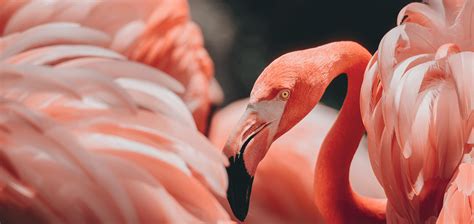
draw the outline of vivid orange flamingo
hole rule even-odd
[[[338,42],[311,49],[293,52],[284,55],[272,62],[262,73],[258,78],[252,90],[248,106],[241,119],[228,140],[224,148],[224,153],[229,157],[230,165],[227,169],[229,178],[228,199],[236,217],[243,221],[247,214],[253,178],[256,172],[257,166],[266,154],[272,142],[284,134],[304,118],[315,106],[319,101],[325,89],[336,76],[346,72],[348,79],[348,87],[346,99],[337,119],[324,140],[320,148],[316,166],[314,183],[314,199],[324,219],[336,223],[382,223],[385,219],[385,203],[379,200],[363,197],[353,191],[350,185],[349,178],[350,163],[358,146],[364,131],[359,108],[359,94],[365,68],[371,56],[367,50],[354,42]]]
[[[385,35],[367,70],[361,97],[361,109],[369,140],[369,149],[372,165],[379,181],[384,188],[388,198],[387,219],[393,223],[432,223],[436,220],[440,223],[472,223],[473,207],[468,201],[472,200],[472,171],[471,156],[474,140],[473,124],[474,118],[474,0],[430,0],[423,3],[412,3],[403,8],[398,17],[398,25]]]
[[[126,56],[109,48],[115,40],[109,33],[76,23],[64,23],[39,24],[18,32],[13,32],[0,38],[0,145],[0,220],[5,222],[92,223],[211,223],[231,221],[229,216],[215,197],[225,197],[227,179],[225,171],[226,159],[197,129],[187,107],[178,95],[186,90],[180,83],[165,73],[147,65],[129,60]]]
[[[159,69],[169,74],[183,84],[187,91],[179,94],[193,114],[199,130],[205,131],[211,102],[219,102],[222,97],[220,88],[213,78],[214,74],[212,61],[203,46],[203,39],[200,29],[190,18],[187,0],[123,0],[87,1],[66,0],[56,1],[32,0],[0,0],[0,34],[5,35],[21,32],[38,25],[54,22],[72,22],[104,32],[110,40],[107,47],[126,56],[130,60],[139,61]]]
[[[259,165],[255,175],[255,180],[252,186],[252,195],[248,215],[244,223],[323,223],[322,218],[312,199],[313,191],[313,181],[310,177],[314,176],[314,169],[320,146],[326,134],[337,116],[337,110],[323,105],[319,105],[293,128],[274,142],[271,146],[266,156]],[[383,191],[372,172],[368,155],[366,138],[364,138],[356,153],[351,165],[350,178],[355,190],[363,195],[381,198],[385,197]],[[249,99],[242,99],[231,104],[219,111],[213,116],[208,139],[219,148],[223,147],[233,127],[237,124],[240,117],[246,108]]]

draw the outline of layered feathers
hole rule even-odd
[[[427,221],[434,222],[443,204],[443,199],[447,186],[457,170],[465,154],[472,151],[472,141],[470,136],[473,130],[474,92],[472,87],[474,83],[474,46],[472,29],[474,31],[474,1],[449,1],[433,0],[426,3],[413,3],[406,6],[399,14],[397,27],[388,32],[381,41],[378,51],[372,59],[367,68],[361,94],[361,111],[369,139],[369,151],[373,168],[378,179],[384,188],[388,199],[387,218],[390,223],[408,222],[415,223]]]
[[[82,6],[91,10],[89,15],[66,20],[84,23],[42,23],[74,15],[73,1],[57,2],[50,12],[38,12],[38,20],[27,25],[22,19],[31,15],[24,12],[42,7],[45,2],[34,1],[27,3],[4,27],[5,36],[0,39],[0,140],[2,144],[0,155],[2,166],[0,170],[0,207],[6,221],[28,221],[86,223],[92,222],[111,223],[140,223],[160,222],[187,223],[228,221],[229,217],[216,198],[225,196],[227,179],[224,167],[228,160],[198,131],[191,114],[179,96],[185,89],[182,84],[164,72],[150,66],[129,60],[124,51],[114,51],[113,45],[118,43],[113,29],[100,30],[86,22],[99,12],[99,1],[85,1]]]
[[[89,27],[89,32],[75,33],[73,28],[63,28],[59,31],[54,29],[56,39],[47,38],[50,32],[38,32],[33,28],[27,36],[39,41],[33,41],[37,45],[46,44],[65,39],[73,43],[89,44],[89,42],[115,51],[132,60],[144,63],[161,70],[172,76],[185,87],[185,91],[179,94],[193,115],[199,130],[205,131],[211,100],[219,101],[220,88],[209,88],[213,82],[214,71],[212,61],[204,48],[203,39],[200,29],[190,18],[187,0],[147,0],[133,1],[129,0],[107,1],[92,1],[56,0],[52,1],[32,0],[19,1],[9,0],[3,0],[0,15],[0,34],[7,35],[23,32],[40,25],[48,23],[66,22],[81,24],[85,29]],[[29,43],[19,42],[20,47]]]

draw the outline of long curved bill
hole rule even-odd
[[[229,183],[227,194],[227,198],[234,214],[242,222],[246,217],[248,212],[252,186],[256,167],[265,154],[269,147],[272,139],[270,135],[271,128],[269,128],[271,123],[261,119],[259,115],[253,107],[248,107],[244,114],[225,145],[224,152],[229,159],[230,164],[227,168]]]
[[[227,166],[227,171],[229,179],[229,186],[227,192],[227,198],[233,213],[240,221],[244,221],[247,215],[249,207],[252,185],[254,177],[249,174],[245,169],[244,161],[243,160],[243,156],[236,155],[238,156],[229,158],[230,164],[228,168]]]

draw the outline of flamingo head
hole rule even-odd
[[[247,108],[236,127],[231,134],[223,150],[230,162],[227,172],[229,177],[228,200],[235,215],[239,220],[243,221],[247,215],[253,178],[259,163],[265,156],[271,144],[278,138],[294,126],[308,114],[319,101],[323,93],[323,88],[315,88],[315,85],[323,85],[325,81],[316,79],[323,76],[317,75],[318,67],[314,60],[314,49],[310,49],[286,54],[277,59],[268,66],[258,78],[253,87]]]

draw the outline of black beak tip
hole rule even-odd
[[[231,208],[236,218],[240,220],[240,221],[244,221],[248,213],[251,191],[253,180],[253,176],[249,175],[245,167],[242,156],[237,156],[229,158],[230,164],[227,168],[228,177],[229,181],[229,186],[227,192],[227,198],[229,202]]]
[[[248,209],[244,209],[240,210],[238,209],[234,209],[234,207],[232,207],[232,212],[233,210],[234,215],[239,221],[243,222],[245,219],[247,215],[248,211]]]

